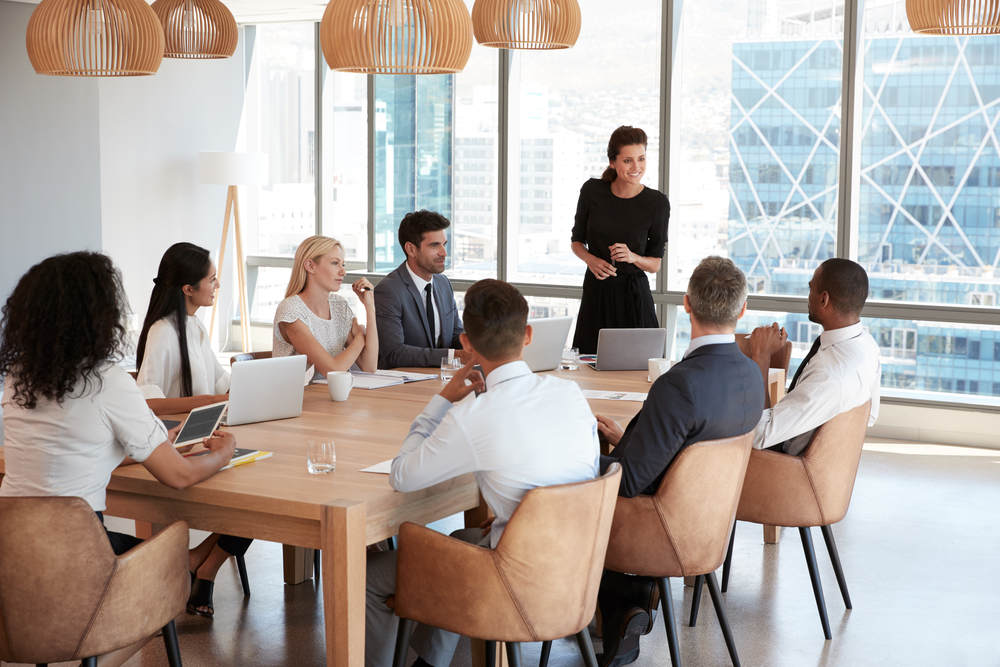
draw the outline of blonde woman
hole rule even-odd
[[[373,372],[377,369],[378,347],[373,287],[367,279],[361,278],[353,283],[352,288],[365,307],[367,318],[367,328],[358,324],[347,302],[335,293],[339,291],[346,274],[344,248],[338,240],[322,236],[313,236],[304,240],[297,249],[286,297],[277,307],[273,331],[273,356],[278,357],[305,354],[309,364],[315,366],[317,380],[332,371],[347,371],[356,363],[362,371]]]

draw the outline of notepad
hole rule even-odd
[[[380,474],[391,474],[391,469],[392,459],[390,459],[360,470],[360,472],[364,472]]]
[[[622,392],[591,390],[583,390],[583,394],[586,399],[611,400],[624,401],[644,402],[649,394],[638,392]]]

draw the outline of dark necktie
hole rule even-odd
[[[433,306],[432,284],[428,284],[425,288],[426,296],[426,303],[425,307],[428,320],[431,337],[431,347],[435,346],[437,338],[435,331],[435,322]]]
[[[804,369],[809,362],[817,353],[820,347],[821,341],[821,337],[818,335],[808,353],[798,368],[794,376],[788,391],[792,391],[795,387]]]

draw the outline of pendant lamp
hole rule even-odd
[[[38,74],[70,76],[130,76],[155,74],[163,58],[164,38],[162,27],[151,7],[142,0],[42,0],[30,17],[25,37],[29,60]]]
[[[238,28],[234,17],[230,10],[218,0],[156,0],[151,6],[163,27],[165,38],[165,48],[164,57],[188,59],[210,59],[231,57],[235,51],[238,40]]]
[[[912,32],[936,35],[983,35],[1000,33],[1000,0],[906,0],[906,13]]]
[[[460,72],[468,61],[472,46],[472,25],[469,13],[462,0],[329,0],[320,28],[320,43],[327,62],[332,70],[370,74],[435,74]]]
[[[549,50],[569,48],[575,45],[581,29],[581,11],[577,0],[476,0],[472,12],[472,18],[476,40],[480,45],[497,48],[528,50]]]

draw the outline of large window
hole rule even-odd
[[[403,214],[425,207],[450,217],[448,274],[460,295],[475,280],[492,276],[515,283],[528,298],[534,316],[576,315],[585,267],[569,250],[579,187],[605,169],[607,139],[618,125],[642,126],[648,135],[646,185],[668,193],[672,210],[663,279],[650,277],[661,322],[672,332],[675,359],[687,348],[691,328],[680,306],[691,269],[707,254],[730,256],[747,274],[751,311],[740,329],[777,320],[787,328],[794,347],[792,373],[821,329],[807,317],[807,283],[820,262],[834,256],[854,258],[868,270],[871,289],[863,323],[881,347],[884,395],[1000,405],[1000,342],[996,318],[1000,288],[1000,37],[920,37],[908,31],[904,0],[865,2],[862,14],[855,0],[761,0],[612,3],[582,0],[583,29],[572,50],[514,52],[475,46],[465,71],[449,76],[365,76],[326,72],[318,78],[315,23],[258,26],[248,81],[247,149],[270,153],[272,184],[250,195],[251,223],[247,228],[254,319],[269,321],[287,283],[289,258],[302,237],[321,231],[344,242],[352,271],[377,280],[404,260],[396,235]]]
[[[586,267],[570,250],[570,240],[580,188],[588,178],[599,177],[608,164],[607,145],[612,131],[623,124],[643,128],[649,138],[644,184],[658,189],[660,44],[659,18],[661,2],[654,0],[618,3],[603,0],[581,0],[584,27],[576,46],[569,50],[517,53],[513,58],[510,91],[510,123],[508,129],[508,278],[517,281],[581,286]]]
[[[673,105],[679,116],[679,145],[672,151],[670,195],[675,207],[671,228],[669,288],[683,290],[694,266],[708,253],[730,257],[746,273],[752,294],[807,295],[809,275],[820,262],[836,255],[836,229],[842,64],[843,2],[775,1],[750,0],[736,3],[686,3],[681,24],[679,80],[673,85],[681,100]]]

